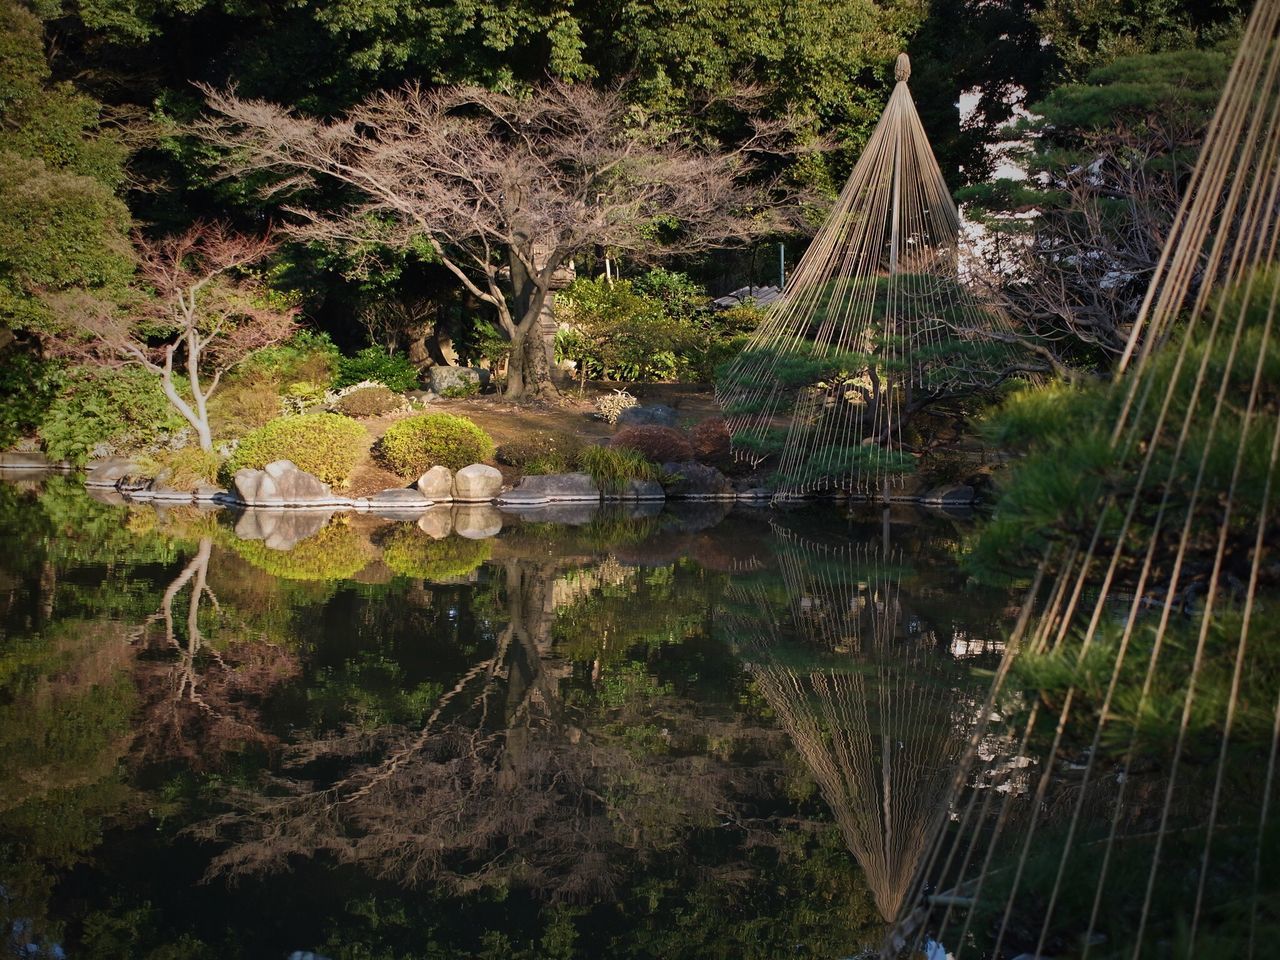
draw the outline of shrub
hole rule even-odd
[[[443,465],[455,471],[469,464],[489,460],[494,454],[494,443],[487,433],[465,418],[443,413],[432,413],[405,419],[390,427],[379,442],[377,451],[380,458],[389,469],[403,477],[416,477],[434,465]]]
[[[68,376],[58,397],[50,406],[39,428],[39,435],[46,450],[52,458],[83,465],[94,453],[140,449],[186,427],[162,392],[158,378],[141,368],[128,367],[120,369],[79,369]]]
[[[624,427],[613,436],[609,443],[609,447],[635,450],[650,460],[659,463],[675,461],[685,461],[693,458],[694,452],[692,444],[681,431],[670,427],[645,425],[641,426]]]
[[[9,447],[17,440],[32,433],[44,418],[57,395],[61,379],[57,363],[42,359],[32,350],[13,346],[0,357],[0,449]]]
[[[377,345],[363,348],[353,358],[341,357],[335,386],[342,387],[368,380],[378,382],[393,390],[401,392],[417,388],[419,384],[418,371],[403,353],[388,353]]]
[[[283,400],[287,413],[300,414],[320,404],[324,401],[326,389],[324,385],[310,381],[296,381],[287,385],[283,392]]]
[[[499,462],[518,468],[527,474],[567,472],[574,468],[584,443],[576,436],[564,433],[534,432],[514,441],[502,444],[497,450],[496,458]]]
[[[730,454],[730,436],[726,422],[721,418],[712,418],[700,422],[689,429],[688,434],[695,458],[707,462],[725,460]]]
[[[335,410],[344,415],[357,418],[375,417],[394,412],[405,405],[404,397],[381,385],[377,385],[358,389],[341,397],[335,405]]]
[[[487,540],[473,540],[455,535],[437,540],[426,535],[414,525],[403,525],[396,529],[383,545],[383,563],[395,573],[416,580],[440,580],[467,576],[491,556],[491,543]]]
[[[336,487],[345,487],[363,451],[367,433],[361,425],[347,417],[329,413],[316,413],[278,418],[244,437],[226,466],[226,472],[231,473],[243,468],[259,469],[274,460],[289,459],[301,469]]]
[[[624,389],[619,389],[597,400],[596,407],[599,416],[612,425],[616,424],[621,413],[628,408],[638,405],[638,400]]]
[[[326,387],[331,384],[338,371],[341,355],[327,334],[301,331],[287,341],[260,349],[250,356],[233,375],[235,380],[241,382],[269,381],[278,386],[298,382],[310,382]]]
[[[217,479],[222,460],[218,454],[201,450],[198,446],[188,446],[175,451],[165,451],[154,458],[154,476],[167,486],[177,490],[192,490],[203,484],[214,484]]]
[[[634,450],[623,448],[618,449],[599,446],[589,446],[582,451],[578,459],[578,466],[590,475],[601,491],[608,493],[622,492],[630,479],[653,481],[662,481],[664,474],[660,467],[647,459],[640,453]]]
[[[372,558],[372,547],[350,527],[345,517],[331,522],[315,534],[299,542],[287,551],[276,550],[257,540],[231,540],[230,545],[235,552],[252,565],[273,576],[289,580],[316,581],[349,579],[365,567]]]
[[[450,399],[459,399],[471,397],[478,395],[481,389],[480,383],[475,380],[467,380],[455,384],[444,389],[440,394],[443,398]]]
[[[243,436],[282,415],[282,402],[279,383],[272,379],[250,380],[236,378],[223,386],[211,399],[209,405],[210,425],[214,436],[222,438]]]

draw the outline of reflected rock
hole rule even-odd
[[[927,492],[920,497],[921,502],[928,505],[935,505],[952,507],[957,506],[969,506],[976,502],[976,493],[972,486],[961,484],[951,484],[935,488]]]
[[[453,499],[463,502],[474,503],[491,501],[501,493],[502,485],[502,475],[496,468],[482,464],[471,464],[456,472],[453,481]]]
[[[517,503],[509,503],[504,500],[499,503],[504,510],[528,522],[555,523],[574,526],[583,525],[591,522],[599,512],[600,506],[598,502],[535,503],[528,505]]]
[[[453,529],[455,534],[468,539],[486,539],[497,535],[502,530],[503,520],[501,512],[490,504],[464,504],[453,507]]]
[[[124,506],[127,502],[125,497],[113,486],[87,486],[85,492],[90,499],[113,506]]]
[[[672,525],[675,529],[687,532],[695,532],[711,528],[719,524],[733,509],[734,501],[726,500],[700,501],[667,502],[665,515],[671,518]]]
[[[46,455],[38,451],[8,451],[0,453],[0,471],[12,470],[17,471],[50,471],[56,468],[55,464],[49,460]]]
[[[333,514],[332,510],[310,511],[247,509],[238,517],[234,529],[235,535],[242,540],[261,540],[269,548],[282,551],[290,550],[299,542],[319,532],[329,521]]]
[[[661,500],[642,499],[624,501],[621,508],[623,516],[629,519],[651,519],[659,516],[664,512],[665,503]]]
[[[453,531],[453,508],[447,505],[436,505],[429,509],[418,518],[417,525],[420,530],[434,539],[440,540],[448,537]]]
[[[454,477],[452,472],[447,467],[437,464],[421,475],[416,484],[417,489],[425,497],[436,502],[452,500],[453,496]]]

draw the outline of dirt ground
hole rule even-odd
[[[584,396],[579,397],[576,385],[566,387],[559,402],[513,403],[495,394],[462,399],[440,399],[429,404],[428,412],[444,412],[467,417],[492,436],[496,444],[501,445],[539,431],[569,433],[591,441],[609,437],[615,429],[594,415],[596,398],[623,386],[643,404],[667,404],[678,412],[683,427],[721,414],[710,385],[662,384],[613,384],[588,382]],[[349,496],[367,496],[385,489],[406,486],[405,480],[378,466],[367,449],[353,474],[350,486],[343,492]],[[391,415],[362,421],[370,433],[369,448],[395,422],[407,415]],[[503,465],[497,464],[507,480],[513,479],[515,473]]]

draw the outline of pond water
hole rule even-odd
[[[1019,598],[974,584],[958,564],[970,521],[903,508],[770,510],[688,503],[645,515],[600,512],[527,517],[443,509],[419,520],[163,510],[95,500],[70,476],[0,483],[0,930],[16,956],[286,958],[298,950],[336,959],[479,957],[847,957],[878,948],[942,811],[946,789]]]

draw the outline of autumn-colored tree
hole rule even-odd
[[[168,400],[194,430],[202,451],[214,449],[207,405],[224,374],[255,350],[287,337],[295,327],[296,308],[278,303],[264,281],[249,270],[276,247],[269,235],[251,236],[236,232],[225,224],[198,222],[182,232],[156,240],[135,235],[138,269],[134,283],[135,300],[125,305],[77,291],[54,298],[53,312],[63,320],[56,342],[57,352],[84,360],[112,365],[137,364],[156,375]]]
[[[667,130],[658,132],[638,123],[620,92],[550,81],[525,97],[468,86],[428,90],[418,86],[376,94],[335,120],[315,119],[264,101],[238,98],[234,93],[207,90],[211,114],[194,128],[210,143],[226,151],[226,174],[240,176],[274,175],[267,194],[294,203],[294,235],[330,243],[421,249],[447,268],[471,295],[493,310],[499,327],[513,343],[505,393],[513,397],[554,393],[542,338],[533,335],[552,291],[563,282],[564,270],[575,253],[604,246],[633,260],[680,252],[688,253],[745,238],[769,226],[761,212],[770,209],[760,190],[745,185],[759,151],[779,148],[790,126],[785,122],[762,123],[733,151],[691,146]],[[325,182],[348,189],[347,205],[309,203],[303,190]]]

